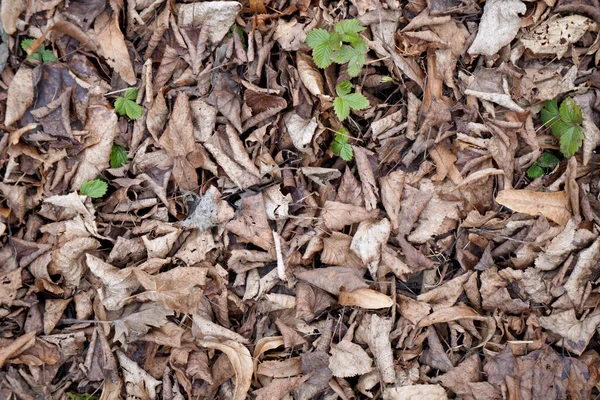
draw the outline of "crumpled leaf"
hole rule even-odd
[[[575,14],[562,17],[551,18],[536,26],[531,30],[523,34],[520,38],[521,43],[535,54],[550,55],[555,55],[560,60],[567,51],[570,45],[579,41],[584,34],[595,26],[594,21],[584,16]]]
[[[482,54],[491,56],[497,53],[503,47],[508,44],[516,37],[520,27],[521,20],[518,15],[526,13],[526,7],[524,3],[518,0],[491,0],[486,2],[476,38],[468,51],[469,54]]]
[[[343,340],[336,345],[333,345],[330,352],[331,356],[329,360],[329,368],[332,372],[334,376],[343,378],[366,374],[373,369],[372,364],[372,359],[364,349],[357,344],[353,343],[349,340]]]
[[[216,44],[222,40],[229,31],[231,26],[235,21],[235,19],[242,8],[241,4],[235,1],[208,1],[204,2],[198,2],[187,4],[183,4],[178,7],[178,20],[181,27],[197,27],[202,26],[208,33],[208,38],[211,43]]]
[[[383,397],[384,400],[415,400],[419,399],[438,400],[447,400],[448,398],[446,392],[443,387],[438,384],[434,385],[424,384],[419,385],[414,385],[395,387],[388,387],[384,390]]]
[[[226,224],[226,229],[237,235],[240,241],[252,243],[261,248],[268,251],[274,248],[274,244],[272,232],[268,222],[262,192],[256,195],[244,198],[240,207],[238,215],[232,220]]]
[[[338,230],[348,225],[364,221],[368,219],[376,217],[378,214],[378,210],[367,211],[364,207],[360,207],[338,202],[328,200],[325,203],[321,216],[326,227],[331,230]]]
[[[110,16],[105,12],[97,17],[94,24],[94,29],[96,36],[96,41],[101,55],[105,58],[107,62],[121,77],[125,82],[132,86],[137,83],[136,75],[133,68],[125,40],[119,26],[119,13],[115,12]]]
[[[116,354],[126,383],[126,391],[129,399],[153,399],[157,398],[157,386],[162,383],[154,378],[143,369],[134,361],[129,358],[121,351],[117,350]]]
[[[173,311],[168,309],[160,303],[149,303],[141,306],[138,311],[132,313],[122,318],[113,321],[115,331],[114,340],[120,342],[124,345],[134,342],[147,333],[153,327],[160,327],[167,323],[167,316],[174,315]]]
[[[388,219],[385,218],[377,222],[365,221],[361,222],[353,238],[350,249],[357,254],[368,267],[371,274],[375,279],[377,276],[377,271],[381,255],[381,246],[387,243],[391,230],[391,225]]]
[[[102,287],[97,289],[100,299],[105,307],[109,310],[117,310],[121,309],[131,294],[140,286],[131,268],[119,269],[90,254],[86,254],[86,264],[90,271],[102,281]]]
[[[549,316],[543,316],[539,317],[540,325],[544,328],[556,333],[564,338],[564,340],[559,340],[556,344],[580,356],[586,348],[600,322],[600,313],[595,313],[586,317],[582,320],[578,320],[574,308],[566,311],[560,311],[556,310]]]
[[[292,139],[292,142],[296,148],[302,152],[309,152],[311,151],[309,146],[311,142],[317,126],[317,122],[315,118],[308,120],[301,117],[293,111],[285,115],[284,119],[288,133]]]

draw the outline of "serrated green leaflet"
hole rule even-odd
[[[316,65],[320,68],[325,68],[332,63],[331,56],[334,50],[330,40],[330,34],[324,29],[313,29],[307,34],[306,42],[313,50],[312,54]]]
[[[346,95],[350,93],[352,88],[352,85],[350,81],[346,80],[342,80],[336,87],[336,93],[341,97]]]
[[[527,176],[532,179],[536,179],[544,175],[544,170],[536,163],[534,163],[527,171]]]
[[[138,93],[138,89],[136,88],[128,88],[125,92],[123,97],[130,100],[135,101],[137,97]]]
[[[343,121],[349,116],[350,112],[350,107],[345,101],[342,97],[336,97],[334,100],[334,110],[336,114],[340,121]]]
[[[105,195],[107,190],[108,186],[106,182],[100,179],[95,179],[93,180],[87,181],[82,184],[80,188],[80,194],[88,196],[92,198],[99,198]]]
[[[121,146],[117,145],[113,145],[111,150],[110,159],[110,164],[111,168],[119,168],[125,164],[128,160],[127,153],[126,149]]]
[[[562,120],[567,123],[574,124],[580,124],[582,121],[582,113],[579,107],[572,98],[568,97],[561,104],[559,109],[559,113]]]
[[[346,35],[350,35],[357,34],[365,30],[366,28],[360,25],[360,21],[357,19],[352,19],[348,20],[343,20],[336,23],[334,30],[339,34],[343,36]]]
[[[559,140],[561,152],[566,156],[564,157],[570,157],[574,155],[582,144],[584,136],[583,131],[581,127],[577,125],[571,125],[569,128],[562,132],[562,134]]]
[[[540,116],[543,124],[548,127],[551,127],[553,123],[557,121],[560,117],[559,116],[559,111],[557,99],[553,99],[545,102],[545,105],[541,112]]]
[[[26,51],[33,43],[36,40],[32,38],[27,38],[29,39],[23,39],[21,42],[21,48]]]
[[[343,98],[347,103],[350,108],[356,110],[361,110],[369,106],[369,102],[368,101],[362,94],[358,93],[353,93],[343,96]]]
[[[134,88],[130,88],[125,91],[125,97],[117,97],[114,104],[116,113],[122,116],[126,115],[133,120],[137,119],[141,117],[143,113],[142,107],[135,102],[137,95],[137,89]]]
[[[339,153],[340,157],[344,160],[347,161],[351,161],[353,157],[353,150],[350,144],[344,144],[341,149]]]

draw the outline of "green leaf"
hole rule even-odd
[[[349,142],[349,134],[347,130],[343,127],[340,127],[337,132],[334,139],[337,142],[341,144],[345,144]]]
[[[559,163],[559,159],[551,153],[546,152],[542,154],[542,155],[536,162],[540,167],[545,168],[553,168]]]
[[[115,106],[115,110],[120,116],[126,115],[133,120],[137,119],[141,117],[143,113],[142,107],[133,101],[127,98],[121,97],[117,97],[114,104]]]
[[[552,123],[551,132],[556,138],[560,139],[560,136],[561,138],[563,132],[567,130],[574,125],[572,124],[568,123],[559,118],[554,122]]]
[[[340,121],[343,121],[349,116],[350,112],[350,107],[346,101],[341,97],[336,97],[333,102],[334,106],[334,110],[337,116]]]
[[[80,188],[80,194],[88,196],[92,198],[99,198],[105,195],[107,190],[108,186],[106,182],[100,179],[95,179],[93,180],[87,181],[82,184]]]
[[[544,175],[544,170],[536,163],[534,163],[527,171],[527,176],[532,179],[536,179]]]
[[[563,132],[559,140],[560,144],[560,148],[565,157],[570,157],[574,155],[582,144],[584,136],[583,131],[581,127],[577,125],[570,125],[570,127]]]
[[[390,82],[395,83],[395,81],[392,77],[388,76],[382,76],[381,79],[381,83],[386,83]]]
[[[360,21],[357,19],[351,19],[349,20],[342,20],[335,24],[334,31],[340,35],[342,39],[342,41],[351,43],[359,39],[358,33],[364,31],[366,28],[360,25]]]
[[[546,127],[550,127],[560,118],[558,105],[557,99],[545,101],[545,105],[541,112],[540,116],[543,123]]]
[[[353,150],[350,144],[346,143],[347,144],[342,145],[339,154],[342,159],[346,161],[351,161],[353,158]]]
[[[27,38],[29,39],[23,39],[21,42],[21,48],[26,51],[33,43],[36,40],[32,38]]]
[[[136,88],[128,88],[125,92],[123,97],[126,99],[134,101],[136,101],[138,94],[138,89]]]
[[[316,65],[320,68],[326,68],[332,63],[331,56],[334,50],[334,49],[330,41],[330,35],[325,29],[313,29],[307,34],[306,42],[313,50],[312,54]]]
[[[87,393],[82,395],[71,393],[73,392],[68,392],[66,393],[69,398],[69,400],[97,400],[97,397],[93,395]]]
[[[39,48],[37,52],[36,50],[36,54],[38,51],[41,55],[42,61],[44,62],[48,62],[55,61],[58,59],[57,58],[54,53],[51,49],[46,49],[40,50]]]
[[[358,53],[354,55],[353,55],[349,61],[348,62],[348,75],[352,77],[358,76],[359,75],[363,65],[366,63],[366,55],[362,53]]]
[[[349,107],[355,110],[361,110],[369,106],[369,101],[362,94],[358,93],[354,93],[343,96],[344,101],[348,104]]]
[[[560,116],[563,121],[567,123],[574,124],[581,124],[583,120],[582,113],[580,108],[572,98],[568,97],[561,103],[559,111]]]
[[[110,168],[119,168],[123,166],[128,160],[127,153],[126,149],[124,147],[117,145],[113,145],[111,150],[110,159]]]
[[[336,91],[338,95],[338,96],[342,97],[347,95],[351,93],[352,86],[351,82],[347,80],[342,80],[336,87]]]
[[[347,45],[343,45],[339,50],[331,54],[331,60],[339,64],[343,64],[349,62],[355,55],[359,54],[357,50],[351,46]]]

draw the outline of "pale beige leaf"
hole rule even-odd
[[[381,200],[385,210],[390,220],[392,228],[395,232],[399,227],[399,219],[403,189],[404,188],[405,172],[398,170],[400,171],[395,171],[379,179],[379,183],[381,188]]]
[[[129,268],[119,269],[90,254],[86,254],[86,264],[90,271],[100,279],[103,285],[98,290],[99,297],[105,307],[109,310],[117,310],[121,309],[130,295],[140,286],[131,269]]]
[[[194,314],[193,318],[192,335],[200,339],[209,338],[216,338],[222,340],[230,340],[245,344],[249,343],[248,339],[235,332],[232,331],[198,314]]]
[[[357,306],[366,309],[379,309],[388,308],[394,305],[393,300],[388,296],[380,292],[367,288],[363,288],[350,292],[344,291],[340,291],[338,299],[338,303],[343,306]]]
[[[434,311],[444,308],[453,306],[464,290],[463,286],[473,272],[469,272],[459,276],[427,292],[420,294],[416,299],[421,302],[432,303]]]
[[[390,333],[393,321],[389,318],[380,317],[375,314],[367,314],[363,320],[361,327],[364,331],[362,339],[367,343],[375,359],[376,365],[383,381],[387,383],[393,383],[396,379],[394,364],[394,360],[391,345]]]
[[[591,286],[590,282],[595,279],[600,258],[600,239],[596,239],[590,246],[579,253],[576,264],[567,281],[564,285],[565,290],[573,302],[578,308],[582,306],[586,298],[586,294]]]
[[[383,396],[383,400],[420,400],[424,399],[431,400],[447,400],[448,398],[446,392],[443,387],[438,384],[432,385],[423,384],[421,385],[416,385],[396,387],[389,387],[385,389]]]
[[[47,336],[50,334],[60,319],[69,303],[70,303],[72,299],[48,299],[45,304],[44,317],[44,332]]]
[[[518,0],[490,0],[486,2],[483,15],[480,22],[476,38],[468,50],[468,54],[482,54],[490,56],[495,55],[503,47],[511,42],[516,36],[519,30],[521,22],[518,14],[523,14],[527,11],[525,4]]]
[[[35,344],[36,338],[35,340],[36,332],[27,332],[19,337],[4,344],[0,348],[0,368],[3,366],[7,359],[11,358],[15,353],[21,352],[31,347]]]
[[[340,230],[345,226],[360,222],[378,216],[378,210],[367,211],[365,208],[339,202],[331,201],[327,200],[325,203],[321,216],[326,227],[331,230]]]
[[[362,186],[362,190],[367,211],[371,211],[377,209],[377,187],[374,173],[369,161],[368,156],[372,154],[371,152],[362,147],[356,146],[352,146],[358,171]]]
[[[268,251],[274,248],[274,244],[272,232],[268,222],[262,193],[253,196],[244,198],[238,214],[234,219],[226,224],[226,229],[238,236],[238,240],[245,242],[252,243],[261,248]]]
[[[294,18],[287,22],[284,20],[279,20],[279,23],[272,38],[277,41],[283,50],[288,51],[298,51],[304,43],[306,39],[306,34],[304,31],[304,25],[300,23]],[[299,60],[302,53],[298,52],[297,55],[297,63],[299,67],[300,62]]]
[[[308,282],[334,295],[338,295],[342,287],[349,291],[353,291],[362,288],[367,288],[368,286],[362,278],[363,272],[354,268],[340,267],[328,267],[311,270],[304,270],[296,269],[295,276]]]
[[[575,310],[571,309],[566,311],[555,310],[550,316],[543,316],[538,318],[541,326],[561,336],[566,340],[558,340],[556,345],[564,347],[569,351],[579,355],[583,353],[600,323],[600,313],[595,313],[586,317],[581,321],[577,319]]]
[[[331,348],[331,356],[329,360],[329,368],[332,372],[334,376],[344,378],[351,377],[368,373],[373,369],[372,365],[373,361],[366,351],[360,346],[348,340],[342,340],[341,342]]]
[[[247,398],[247,394],[252,382],[252,376],[254,368],[252,358],[247,348],[236,341],[228,340],[221,342],[214,339],[205,339],[203,340],[196,340],[197,344],[203,347],[219,350],[226,354],[235,372],[235,387],[232,400],[243,400]]]
[[[536,192],[528,190],[522,190],[506,189],[499,192],[496,198],[497,202],[515,211],[535,216],[541,214],[547,218],[561,225],[565,225],[571,217],[571,213],[569,209],[569,200],[565,191],[553,192]]]
[[[385,218],[377,222],[367,221],[361,222],[353,238],[350,249],[359,256],[362,261],[367,265],[372,276],[376,279],[378,266],[381,256],[382,246],[387,243],[391,230],[391,225],[388,219]]]
[[[32,70],[24,66],[17,71],[8,88],[8,92],[6,102],[6,107],[4,123],[5,126],[9,126],[18,121],[33,103],[34,99],[34,90]],[[4,1],[1,8],[4,10]]]
[[[99,248],[101,243],[90,237],[77,237],[65,243],[59,248],[53,251],[52,256],[52,264],[60,270],[66,284],[70,286],[77,287],[81,279],[85,273],[85,267],[83,263],[83,257],[88,252]]]
[[[277,378],[282,378],[299,375],[302,373],[302,361],[300,357],[292,357],[287,359],[279,361],[280,360],[271,360],[265,361],[259,364],[257,373],[261,375]]]
[[[235,1],[207,1],[179,5],[178,12],[178,21],[181,27],[191,28],[192,27],[201,27],[208,32],[208,39],[215,45],[222,40],[229,31],[231,27],[242,8],[241,4]]]
[[[320,72],[315,66],[311,56],[298,51],[296,60],[298,71],[301,81],[311,94],[318,97],[324,93],[324,81]]]
[[[294,112],[287,113],[284,118],[285,125],[295,147],[302,152],[310,152],[311,150],[309,146],[311,142],[317,126],[317,122],[315,118],[309,119],[304,119]]]
[[[136,74],[135,74],[124,36],[120,29],[119,20],[119,12],[114,12],[110,17],[107,11],[95,18],[94,29],[96,37],[96,42],[102,55],[110,66],[118,73],[125,82],[132,86],[137,83]]]
[[[21,13],[26,10],[28,4],[27,0],[3,0],[1,3],[1,9],[0,14],[4,31],[10,35],[14,34],[17,29],[17,24],[18,18]]]
[[[592,19],[577,14],[560,17],[556,14],[554,18],[550,18],[536,26],[532,30],[525,33],[519,38],[525,48],[530,50],[535,54],[556,55],[559,60],[565,55],[568,50],[570,45],[579,41],[588,30],[593,29],[597,26]]]

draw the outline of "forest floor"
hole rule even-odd
[[[2,0],[0,39],[0,399],[405,399],[592,399],[600,396],[600,162],[594,149],[600,145],[600,4],[598,0],[319,0],[176,1],[172,0]]]

